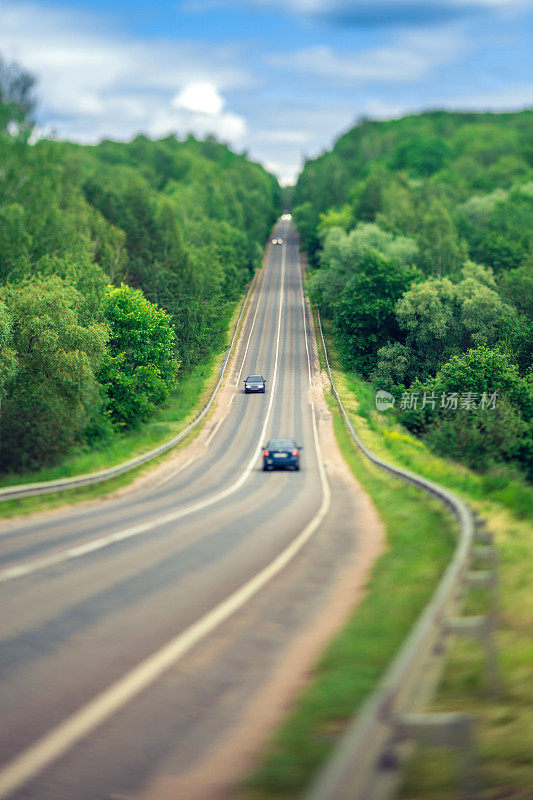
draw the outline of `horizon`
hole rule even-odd
[[[141,134],[156,140],[172,133],[181,139],[189,133],[201,138],[211,134],[237,152],[244,152],[278,177],[282,185],[293,185],[306,159],[316,157],[363,117],[382,121],[438,110],[457,112],[500,113],[526,110],[533,105],[533,85],[529,66],[533,12],[524,0],[441,0],[429,6],[420,0],[332,0],[248,0],[164,0],[154,8],[143,1],[118,0],[111,12],[102,1],[72,0],[63,4],[46,0],[4,0],[0,9],[0,52],[7,61],[16,61],[37,78],[36,135],[93,145],[104,139],[126,142]]]

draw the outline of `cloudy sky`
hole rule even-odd
[[[176,135],[213,133],[240,151],[246,150],[286,182],[293,181],[305,157],[318,154],[360,117],[388,118],[428,108],[508,110],[533,105],[532,47],[533,5],[529,0],[152,0],[14,0],[0,0],[0,52],[6,60],[16,60],[38,77],[38,123],[41,131],[83,142],[95,142],[105,137],[126,140],[142,131],[155,138],[173,131]]]

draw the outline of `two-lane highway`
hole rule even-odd
[[[329,512],[330,490],[321,456],[311,389],[313,342],[304,301],[296,238],[289,223],[277,223],[285,244],[271,247],[248,312],[233,373],[234,390],[225,419],[214,431],[204,455],[156,485],[94,505],[69,509],[4,526],[0,533],[0,797],[30,800],[102,800],[135,796],[160,773],[185,774],[221,741],[259,688],[279,666],[293,633],[306,626],[319,611],[337,571],[355,547],[356,536]],[[301,472],[262,473],[260,448],[269,437],[290,437],[304,445]],[[256,371],[268,377],[266,394],[244,395],[241,379]],[[332,493],[338,514],[348,520],[350,502]]]

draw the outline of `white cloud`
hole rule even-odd
[[[298,51],[290,56],[276,56],[269,60],[277,66],[288,62],[301,73],[345,84],[361,84],[375,82],[400,83],[419,80],[427,75],[436,67],[450,62],[467,49],[467,39],[458,29],[451,27],[447,29],[426,29],[404,32],[396,36],[391,44],[367,49],[356,54],[340,53],[325,45],[316,46]]]
[[[220,114],[224,106],[224,101],[214,85],[206,82],[196,82],[187,85],[172,99],[172,108],[183,109],[190,111],[211,115]]]
[[[232,143],[240,141],[246,130],[244,118],[223,110],[224,102],[221,92],[254,86],[249,71],[239,63],[240,55],[235,48],[227,46],[209,47],[190,41],[143,40],[110,31],[109,21],[80,12],[40,5],[30,1],[4,0],[0,5],[0,50],[6,58],[16,60],[37,76],[41,118],[44,125],[57,130],[63,136],[94,142],[103,136],[126,138],[142,130],[163,135],[171,131],[179,133],[212,133]]]

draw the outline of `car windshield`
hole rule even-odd
[[[285,439],[277,439],[269,441],[269,449],[275,450],[276,449],[291,449],[295,447],[293,440]]]
[[[262,382],[263,381],[263,377],[260,375],[252,375],[248,377],[247,380],[248,381],[252,382],[253,381],[258,382]]]

